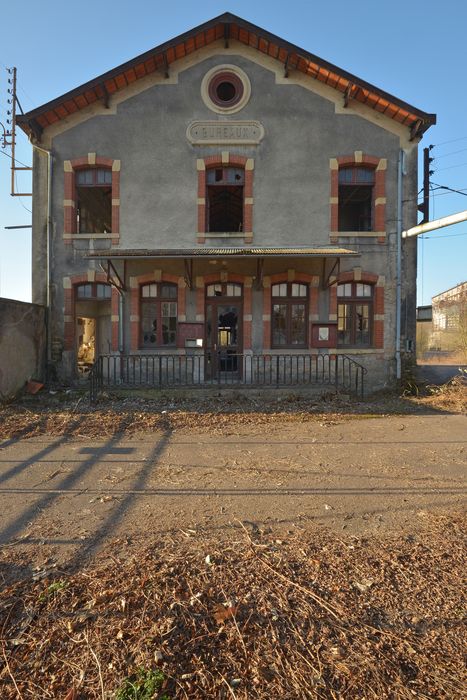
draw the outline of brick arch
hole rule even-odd
[[[330,237],[332,243],[337,243],[339,236],[345,232],[338,232],[338,191],[339,187],[338,178],[339,168],[349,166],[365,166],[374,169],[375,173],[374,208],[374,235],[378,238],[378,242],[384,243],[386,239],[386,176],[387,160],[360,151],[356,151],[352,154],[339,156],[330,160],[330,179],[331,183],[330,200]]]
[[[253,183],[254,159],[249,157],[229,153],[227,150],[221,153],[197,159],[198,185],[198,227],[197,242],[203,244],[207,241],[205,236],[207,223],[206,182],[206,170],[212,168],[217,167],[236,166],[243,167],[245,172],[244,191],[244,221],[243,225],[244,231],[244,243],[248,244],[253,242]]]
[[[88,153],[86,156],[64,161],[64,216],[63,237],[65,244],[71,244],[74,236],[77,232],[76,171],[86,168],[93,167],[103,167],[111,169],[112,173],[112,230],[108,237],[112,239],[112,244],[119,244],[120,212],[120,172],[121,164],[120,160],[99,156],[95,153]]]
[[[364,271],[359,268],[355,268],[350,271],[340,272],[336,277],[332,278],[332,284],[329,289],[330,293],[329,306],[329,319],[337,321],[337,284],[348,282],[359,282],[374,285],[373,312],[373,335],[374,347],[378,349],[384,348],[384,316],[385,302],[384,298],[385,284],[385,277],[368,271]]]
[[[90,271],[70,276],[63,278],[64,294],[64,350],[73,350],[75,347],[75,332],[76,326],[75,303],[75,290],[78,285],[85,283],[91,283],[96,282],[109,284],[106,273]],[[116,288],[111,285],[111,345],[112,351],[118,351],[119,304],[119,294]]]
[[[207,285],[215,283],[236,282],[243,285],[243,350],[250,350],[252,343],[252,289],[253,279],[251,276],[224,271],[207,274],[196,278],[196,320],[203,323],[205,319],[205,290]]]
[[[140,347],[140,290],[141,286],[147,283],[167,282],[176,284],[178,288],[177,297],[177,323],[186,321],[186,286],[184,277],[163,272],[160,269],[152,272],[130,278],[130,348],[132,352],[138,351]]]
[[[263,283],[263,349],[270,349],[271,345],[271,315],[272,311],[271,288],[273,284],[284,282],[295,282],[307,284],[309,289],[308,294],[308,305],[309,309],[308,328],[308,345],[311,346],[312,330],[312,323],[318,321],[319,278],[318,276],[291,270],[274,274],[264,278]]]

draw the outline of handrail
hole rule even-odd
[[[206,350],[202,353],[189,355],[169,354],[113,354],[100,355],[91,368],[89,375],[89,402],[94,403],[103,387],[116,388],[148,387],[153,388],[171,387],[222,386],[238,385],[243,387],[280,386],[333,385],[338,389],[342,388],[363,397],[366,368],[347,355],[337,355],[302,353],[293,354],[270,352],[256,354]]]
[[[358,395],[363,399],[364,393],[364,378],[367,373],[367,369],[361,364],[347,355],[336,355],[336,364],[335,379],[336,387],[341,386],[355,392]],[[340,357],[341,367],[338,367]]]

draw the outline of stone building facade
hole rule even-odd
[[[404,240],[398,266],[398,232],[417,223],[417,146],[423,134],[435,118],[308,52],[228,13],[169,41],[17,119],[34,144],[33,207],[33,302],[49,305],[48,358],[63,379],[72,380],[100,355],[204,356],[206,376],[230,369],[220,356],[345,355],[366,366],[369,387],[378,388],[394,381],[397,351],[406,348],[415,337],[416,242]]]

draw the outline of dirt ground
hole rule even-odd
[[[465,469],[467,461],[466,389],[464,380],[423,392],[410,381],[402,394],[358,402],[347,397],[228,398],[215,396],[187,400],[161,396],[156,400],[109,397],[92,409],[78,392],[35,397],[0,409],[0,649],[0,698],[95,700],[232,700],[303,700],[409,700],[414,697],[449,700],[464,699],[463,655],[465,651]]]
[[[212,399],[186,410],[172,404],[149,411],[141,403],[119,414],[104,409],[81,415],[68,408],[60,413],[34,413],[27,409],[25,425],[36,436],[22,439],[19,427],[15,437],[11,425],[22,426],[18,409],[10,409],[4,413],[3,429],[11,434],[0,445],[0,555],[26,554],[32,567],[47,561],[75,566],[115,538],[128,542],[143,531],[151,535],[201,528],[219,535],[233,523],[248,522],[259,528],[285,529],[324,526],[347,536],[419,531],[431,513],[442,514],[462,511],[465,501],[465,469],[467,462],[467,417],[462,414],[430,410],[422,404],[412,405],[410,414],[379,415],[362,411],[362,403],[322,413],[291,401],[270,406],[270,414],[234,402],[229,413],[222,398],[215,413]],[[147,430],[138,433],[138,420]]]

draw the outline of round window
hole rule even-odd
[[[236,112],[243,108],[249,100],[251,89],[250,83],[245,73],[235,66],[227,65],[216,67],[207,73],[202,82],[201,91],[203,99],[206,105],[212,110],[219,113],[231,113]]]
[[[208,86],[209,97],[217,106],[224,107],[229,107],[236,106],[242,98],[244,91],[243,84],[239,76],[231,72],[226,71],[214,75],[211,79]]]

